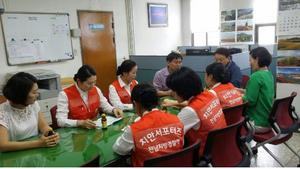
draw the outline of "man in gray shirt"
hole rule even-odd
[[[156,88],[158,96],[162,97],[163,96],[169,96],[171,95],[171,91],[166,85],[166,79],[168,75],[181,68],[182,64],[182,60],[183,58],[181,54],[177,52],[173,51],[171,53],[170,52],[166,58],[167,63],[167,67],[164,68],[156,72],[153,81],[153,86]]]

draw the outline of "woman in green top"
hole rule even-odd
[[[250,51],[250,63],[252,71],[253,72],[248,82],[247,83],[245,93],[243,97],[243,101],[248,101],[249,104],[246,110],[246,114],[250,117],[250,120],[254,122],[255,128],[255,132],[259,133],[263,133],[269,131],[271,127],[268,120],[271,109],[273,104],[274,92],[274,81],[272,73],[268,70],[268,66],[269,66],[272,60],[272,56],[271,55],[266,48],[262,47],[258,47]]]

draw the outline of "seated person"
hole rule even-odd
[[[222,63],[225,67],[228,72],[230,81],[234,86],[239,88],[241,87],[242,79],[242,75],[239,66],[234,62],[231,59],[230,51],[228,49],[224,48],[219,48],[215,51],[214,55],[215,61],[219,63]]]
[[[113,106],[121,109],[122,110],[128,110],[133,109],[133,106],[131,100],[131,92],[133,88],[138,82],[135,80],[137,71],[137,65],[134,61],[128,60],[124,60],[121,65],[118,67],[117,72],[118,79],[113,82],[109,87],[109,98],[110,102]]]
[[[181,68],[183,58],[181,54],[174,51],[170,52],[166,58],[167,63],[167,67],[164,68],[156,72],[153,81],[153,85],[157,91],[159,97],[166,96],[171,96],[171,90],[167,87],[166,83],[166,79],[168,75],[177,70]]]
[[[188,106],[184,107],[179,113],[178,116],[184,125],[184,132],[186,133],[186,137],[189,143],[194,143],[197,139],[201,139],[201,144],[199,152],[200,157],[203,153],[208,133],[213,130],[223,128],[227,126],[223,112],[219,100],[216,95],[211,92],[207,90],[203,91],[202,84],[200,77],[191,69],[186,67],[182,67],[181,69],[169,75],[166,81],[167,85],[172,91],[172,95],[176,98],[179,103],[185,100],[188,100]]]
[[[171,96],[171,90],[167,87],[166,83],[166,79],[168,75],[177,70],[181,68],[183,58],[181,54],[175,51],[171,51],[166,58],[167,63],[167,67],[164,68],[156,72],[153,81],[153,85],[156,89],[159,97],[170,96]],[[162,107],[174,107],[181,108],[186,106],[187,104],[187,102],[178,103],[177,101],[170,99],[163,99],[162,103],[161,104]]]
[[[217,95],[220,101],[222,108],[231,107],[239,105],[243,103],[242,95],[239,90],[229,82],[228,74],[227,73],[223,64],[214,62],[206,67],[205,80],[208,88]]]
[[[51,147],[55,146],[59,141],[59,137],[58,133],[54,133],[51,128],[46,121],[42,112],[40,112],[40,107],[36,100],[39,94],[38,91],[37,79],[30,74],[23,72],[19,72],[11,77],[7,82],[3,89],[3,93],[7,100],[7,101],[0,105],[0,151],[13,151],[33,148],[44,147]],[[39,139],[27,141],[22,140],[35,136],[39,134],[40,131],[42,133]]]
[[[133,88],[131,96],[135,110],[140,119],[129,126],[125,128],[124,133],[118,138],[113,146],[113,150],[120,155],[124,155],[128,154],[132,151],[131,159],[133,166],[144,166],[144,161],[150,158],[156,157],[168,154],[182,149],[184,140],[183,125],[180,121],[177,116],[167,113],[157,109],[158,103],[158,99],[156,90],[151,85],[147,84],[139,84]]]
[[[245,113],[249,116],[250,120],[254,121],[255,132],[259,133],[268,132],[271,128],[268,119],[271,112],[272,107],[274,98],[274,79],[272,73],[268,69],[268,67],[271,63],[272,59],[271,55],[266,48],[262,47],[258,47],[250,51],[250,62],[251,68],[253,73],[251,75],[246,87],[244,97],[243,95],[243,100],[248,102],[248,106]]]
[[[96,73],[94,69],[88,65],[83,65],[74,76],[74,80],[76,83],[60,92],[58,97],[57,112],[56,116],[59,127],[81,127],[90,129],[91,128],[95,128],[96,124],[92,121],[97,119],[99,113],[99,109],[102,108],[103,111],[113,114],[117,117],[122,117],[124,113],[120,109],[112,107],[104,96],[99,88],[95,86],[96,82]]]

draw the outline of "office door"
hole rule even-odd
[[[78,11],[79,24],[81,31],[81,45],[83,64],[87,64],[91,66],[96,70],[97,76],[97,85],[102,91],[106,95],[108,92],[108,87],[111,82],[116,79],[116,52],[115,48],[113,14],[112,12],[106,12],[84,11]]]

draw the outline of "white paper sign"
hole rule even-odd
[[[122,119],[123,118],[118,118],[110,116],[106,116],[107,122],[107,126],[109,126],[114,123]],[[97,127],[102,128],[102,125],[101,118],[97,119],[99,120],[94,121]]]

